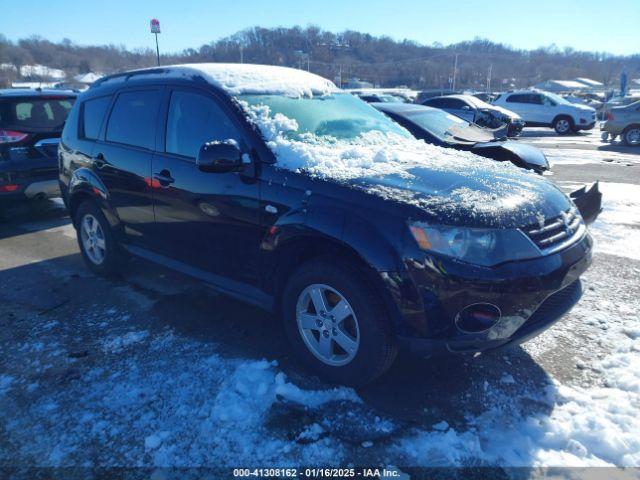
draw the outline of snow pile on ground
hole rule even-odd
[[[640,260],[640,185],[621,183],[600,182],[600,186],[603,196],[603,211],[598,218],[589,228],[596,241],[595,249],[602,252]]]
[[[584,388],[565,386],[556,381],[534,400],[547,403],[552,410],[548,413],[521,417],[516,409],[512,409],[507,398],[497,401],[489,396],[487,404],[497,404],[478,417],[468,419],[468,428],[463,431],[435,428],[430,431],[419,431],[400,440],[394,447],[394,454],[407,457],[411,465],[436,466],[476,464],[507,466],[640,466],[640,418],[637,413],[640,406],[640,340],[624,342],[614,353],[593,367],[603,371],[606,385],[602,387]]]
[[[208,63],[186,64],[172,66],[172,68],[182,70],[185,75],[191,75],[195,73],[203,75],[213,84],[233,95],[244,94],[280,94],[295,98],[302,97],[310,97],[316,95],[325,95],[339,90],[332,82],[322,77],[302,70],[284,67],[263,65],[243,64]]]

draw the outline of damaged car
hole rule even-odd
[[[493,130],[504,129],[504,134],[510,137],[514,137],[520,135],[525,125],[525,123],[518,114],[499,106],[490,104],[472,95],[457,94],[438,97],[429,99],[423,102],[422,105],[440,109],[446,111],[480,127]]]
[[[292,350],[301,361],[328,380],[349,385],[364,385],[386,372],[401,348],[425,357],[451,353],[472,355],[523,342],[548,328],[577,303],[582,293],[580,278],[592,261],[592,239],[574,202],[543,176],[466,152],[425,143],[362,100],[335,87],[330,81],[301,70],[244,64],[193,64],[152,68],[104,77],[79,97],[66,124],[60,144],[60,186],[76,230],[81,253],[88,267],[97,274],[112,275],[122,271],[131,254],[190,275],[227,294],[275,313],[282,321]]]

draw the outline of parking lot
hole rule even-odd
[[[549,129],[527,129],[520,140],[543,148],[553,167],[548,178],[567,191],[600,179],[605,209],[591,229],[596,242],[593,265],[584,277],[585,294],[579,304],[558,324],[525,345],[471,359],[419,359],[402,355],[392,369],[375,383],[357,391],[326,384],[298,366],[288,350],[279,319],[218,294],[190,278],[140,260],[133,261],[126,276],[114,281],[96,277],[83,265],[73,229],[61,201],[55,200],[30,208],[15,208],[0,226],[0,340],[5,357],[0,369],[0,457],[6,463],[40,466],[187,466],[382,465],[509,465],[637,465],[640,461],[640,316],[640,151],[629,147],[601,142],[597,129],[561,138]]]

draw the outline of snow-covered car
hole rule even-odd
[[[424,101],[422,105],[440,109],[457,116],[467,121],[489,129],[497,129],[506,126],[506,132],[508,136],[516,136],[520,134],[525,124],[525,123],[518,114],[505,108],[487,103],[472,95],[449,95],[429,99]]]
[[[596,122],[596,112],[594,108],[578,104],[574,104],[554,93],[531,89],[533,90],[510,91],[500,95],[494,100],[493,105],[506,108],[520,115],[529,127],[538,126],[551,127],[559,134],[566,134],[579,131],[592,129]]]
[[[330,380],[355,386],[368,383],[388,370],[400,348],[424,356],[449,353],[474,354],[524,342],[559,320],[582,296],[580,277],[591,263],[592,239],[574,203],[547,179],[504,162],[500,163],[466,152],[426,144],[361,99],[336,88],[330,81],[301,70],[244,64],[189,64],[134,71],[105,77],[81,94],[65,126],[59,148],[61,190],[77,232],[78,244],[88,268],[106,276],[121,271],[128,255],[138,256],[195,277],[224,293],[273,312],[282,318],[292,350],[300,360]]]

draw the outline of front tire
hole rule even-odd
[[[622,136],[624,143],[629,146],[634,146],[636,147],[640,145],[640,125],[633,125],[626,128],[623,133]]]
[[[384,373],[392,365],[397,352],[388,312],[363,273],[353,266],[322,259],[310,261],[299,268],[290,278],[283,293],[282,309],[286,333],[296,355],[309,367],[329,381],[352,386],[360,386],[368,383]]]
[[[570,117],[566,116],[559,116],[554,120],[553,125],[554,130],[560,135],[565,135],[571,133],[574,129],[574,122]]]
[[[75,222],[79,247],[86,265],[96,274],[109,277],[116,275],[122,272],[126,259],[117,242],[109,223],[99,207],[92,201],[85,201],[77,208]]]

